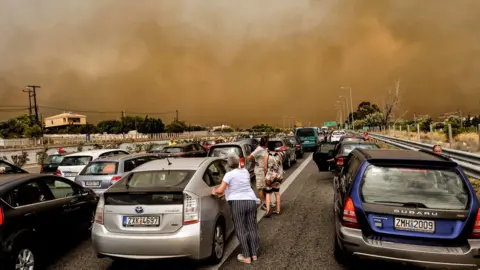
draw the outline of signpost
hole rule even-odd
[[[336,121],[327,121],[326,123],[325,121],[323,126],[330,127],[336,127],[337,125]]]

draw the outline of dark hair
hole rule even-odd
[[[262,137],[261,138],[259,144],[260,146],[265,147],[268,145],[268,136],[264,136]]]

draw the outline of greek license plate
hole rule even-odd
[[[101,181],[85,181],[84,183],[86,187],[97,187],[101,185]]]
[[[304,141],[304,143],[310,143],[310,141]]]
[[[150,216],[134,217],[124,216],[123,219],[123,225],[126,227],[158,227],[160,224],[160,217],[156,216]]]
[[[398,230],[411,231],[429,233],[434,233],[435,231],[435,223],[434,221],[426,220],[410,219],[404,218],[395,218],[395,229]]]
[[[64,176],[67,177],[73,177],[77,176],[78,173],[74,172],[64,172]]]

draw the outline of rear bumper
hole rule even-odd
[[[338,225],[339,229],[337,235],[340,245],[347,254],[364,259],[371,259],[410,264],[423,267],[436,268],[443,269],[447,268],[464,269],[478,269],[480,264],[480,240],[468,240],[468,246],[460,247],[423,246],[388,242],[368,239],[364,238],[361,230],[349,228]]]
[[[200,223],[183,226],[180,230],[174,233],[164,234],[131,234],[110,232],[102,225],[95,223],[92,230],[92,241],[94,249],[97,254],[109,257],[132,259],[157,259],[187,257],[193,259],[200,259],[200,238],[201,232],[200,227]]]

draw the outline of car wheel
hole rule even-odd
[[[294,155],[293,162],[296,163],[297,161],[297,157],[296,152],[292,155]]]
[[[289,158],[287,162],[287,168],[290,168],[291,166],[291,159]]]
[[[339,264],[344,265],[347,263],[347,259],[344,252],[341,248],[338,242],[336,234],[334,236],[334,256],[336,260]]]
[[[223,227],[220,223],[217,223],[214,231],[212,245],[212,250],[210,258],[210,263],[215,264],[219,263],[222,259],[224,255],[225,243],[225,237],[224,233],[225,231]]]
[[[6,269],[25,269],[32,270],[37,268],[38,262],[35,260],[38,258],[36,258],[34,250],[31,245],[26,243],[27,242],[20,242],[18,245],[16,244],[12,252],[13,256],[10,266],[11,267]]]

